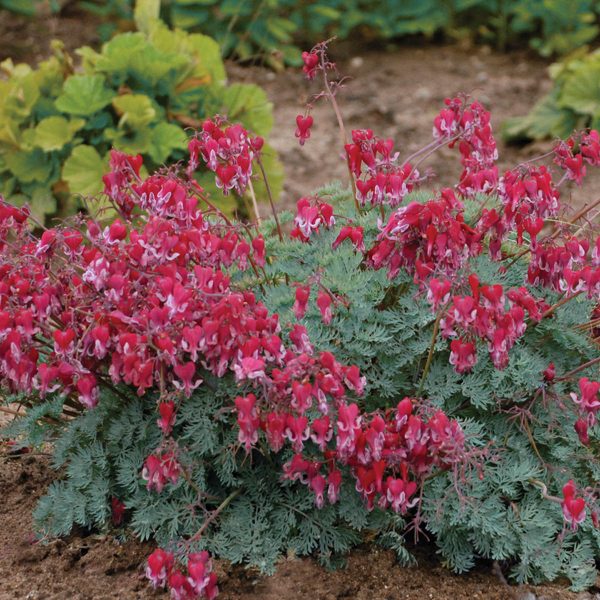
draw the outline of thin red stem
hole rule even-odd
[[[327,76],[325,58],[324,52],[321,52],[320,58],[324,84],[326,91],[337,119],[338,125],[342,139],[342,143],[345,153],[345,147],[348,142],[348,140],[341,112]],[[346,161],[356,209],[358,212],[360,209],[356,195],[356,185],[353,173],[351,167],[349,158],[346,154]]]

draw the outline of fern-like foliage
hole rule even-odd
[[[556,310],[553,317],[529,328],[512,350],[507,368],[496,370],[483,347],[479,349],[478,363],[471,373],[458,375],[449,363],[448,341],[436,338],[428,371],[424,369],[430,349],[435,318],[422,292],[405,272],[390,280],[385,272],[370,269],[349,242],[332,251],[336,231],[321,231],[308,243],[272,237],[273,223],[265,223],[268,259],[261,287],[254,290],[272,313],[278,313],[284,330],[293,322],[294,282],[303,283],[319,273],[320,283],[345,302],[336,305],[331,325],[325,327],[312,297],[303,322],[316,349],[333,351],[341,363],[358,365],[368,381],[361,408],[371,411],[393,407],[405,396],[422,397],[460,422],[471,449],[485,451],[482,465],[458,465],[427,480],[419,504],[420,525],[433,535],[444,561],[458,573],[472,568],[478,557],[511,562],[515,581],[540,581],[566,575],[578,590],[589,586],[595,579],[594,560],[600,553],[600,536],[587,519],[576,532],[566,530],[559,504],[543,500],[535,481],[545,481],[551,494],[558,494],[565,481],[573,477],[582,487],[599,481],[598,446],[583,449],[573,429],[575,414],[569,408],[570,381],[548,388],[540,374],[552,361],[561,374],[598,356],[598,346],[576,326],[586,321],[594,307],[582,297]],[[37,403],[8,434],[32,445],[50,439],[54,448],[54,463],[62,475],[41,501],[35,516],[40,530],[48,535],[66,535],[74,525],[102,528],[109,526],[111,497],[123,500],[128,512],[128,527],[135,536],[165,545],[182,538],[192,538],[195,545],[233,562],[253,565],[269,574],[281,554],[317,554],[325,564],[335,565],[339,557],[368,536],[393,549],[404,563],[411,562],[402,537],[409,520],[378,508],[369,512],[346,478],[338,503],[318,510],[305,486],[281,479],[282,465],[292,456],[290,448],[276,454],[259,447],[247,455],[238,445],[232,400],[241,392],[231,375],[218,379],[206,375],[204,384],[180,406],[172,437],[178,441],[186,476],[157,494],[147,490],[140,474],[144,460],[157,446],[161,437],[156,421],[156,400],[151,394],[138,398],[126,387],[103,395],[98,407],[67,421],[60,420],[63,399],[50,397]],[[367,246],[378,235],[377,214],[355,212],[346,190],[331,185],[319,194],[363,229]],[[483,283],[523,285],[527,265],[518,262],[504,273],[484,254],[469,265]],[[200,540],[193,538],[213,509],[226,503],[218,519],[208,523]],[[232,282],[242,287],[251,285],[246,273],[231,271]],[[547,291],[546,300],[552,304],[557,295]],[[475,202],[465,214],[477,214]],[[285,225],[292,215],[280,215]],[[413,198],[424,202],[426,193]]]

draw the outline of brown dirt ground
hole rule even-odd
[[[84,45],[96,45],[100,42],[97,33],[98,21],[85,14],[67,7],[60,15],[42,14],[37,18],[26,18],[4,10],[0,10],[0,61],[10,57],[14,62],[26,62],[33,64],[48,57],[50,53],[50,42],[54,39],[62,40],[67,50],[71,51]],[[45,10],[42,3],[41,14]]]
[[[462,92],[480,100],[491,112],[493,125],[498,141],[500,171],[548,151],[551,142],[536,143],[520,148],[504,144],[499,133],[501,124],[506,118],[523,115],[552,87],[547,72],[548,63],[524,50],[501,55],[484,46],[474,47],[457,45],[399,46],[386,50],[375,50],[342,44],[331,48],[340,73],[348,78],[338,97],[347,129],[372,128],[377,135],[394,139],[401,156],[406,157],[430,141],[433,121],[443,104],[444,98]],[[346,167],[340,152],[341,142],[335,116],[325,100],[319,100],[313,110],[314,124],[311,138],[301,148],[294,136],[295,118],[319,90],[318,84],[307,82],[298,69],[276,74],[263,68],[244,68],[230,64],[229,71],[234,80],[255,82],[263,86],[274,104],[275,125],[270,141],[280,155],[285,167],[286,177],[282,201],[286,207],[291,207],[300,196],[309,194],[332,179],[347,181]],[[428,167],[435,174],[430,183],[435,186],[454,185],[461,171],[456,150],[443,149],[420,166],[422,174]],[[589,170],[584,187],[563,190],[563,201],[579,206],[600,196],[600,171]]]
[[[349,127],[372,127],[377,134],[394,138],[405,156],[430,139],[432,120],[445,97],[461,91],[475,95],[491,109],[495,128],[507,117],[525,113],[550,86],[544,62],[528,53],[495,54],[485,47],[437,46],[408,47],[368,50],[344,44],[335,49],[341,72],[351,77],[339,99]],[[9,457],[0,446],[0,599],[59,600],[84,600],[162,598],[166,595],[151,590],[142,576],[143,562],[152,547],[131,541],[121,543],[114,537],[83,533],[45,545],[34,543],[30,513],[54,476],[44,456]],[[431,553],[421,549],[417,568],[399,568],[390,553],[367,545],[350,554],[347,570],[327,572],[310,559],[282,561],[275,576],[266,578],[242,568],[218,564],[222,596],[226,600],[335,600],[339,599],[374,600],[535,600],[600,599],[600,587],[583,594],[569,593],[564,585],[514,588],[506,586],[488,564],[482,564],[471,574],[457,577],[444,570]],[[275,127],[271,140],[286,166],[287,179],[282,200],[286,206],[333,178],[345,179],[344,163],[339,155],[339,134],[329,108],[323,104],[316,107],[313,137],[301,149],[293,136],[294,120],[309,97],[307,83],[298,72],[290,71],[277,74],[257,67],[247,68],[229,65],[233,81],[253,81],[265,87],[275,107]],[[97,41],[95,23],[71,10],[63,16],[26,21],[0,11],[0,60],[9,56],[32,63],[48,54],[50,37],[64,38],[69,49]],[[436,171],[440,185],[452,184],[460,170],[455,154],[444,150],[427,164]],[[521,149],[500,146],[502,168],[541,153],[547,145],[535,145]],[[574,190],[573,202],[579,204],[597,197],[600,192],[600,177],[595,175],[584,190]]]

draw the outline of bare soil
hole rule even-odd
[[[546,74],[547,63],[524,51],[498,55],[485,47],[429,46],[369,50],[346,43],[334,50],[341,72],[350,77],[339,97],[349,128],[372,127],[378,135],[394,138],[404,157],[430,140],[432,120],[445,97],[460,92],[471,93],[491,109],[496,130],[505,118],[526,113],[552,84]],[[19,457],[9,456],[7,447],[0,447],[0,599],[83,600],[166,598],[166,594],[152,591],[143,576],[143,563],[152,546],[112,536],[80,531],[64,540],[54,540],[47,544],[35,543],[30,512],[55,476],[46,457],[30,455]],[[274,577],[262,577],[252,571],[219,562],[218,569],[223,600],[467,600],[600,600],[600,587],[579,595],[569,592],[564,583],[538,587],[509,587],[493,565],[483,562],[472,573],[456,577],[443,568],[431,550],[418,550],[418,567],[399,568],[392,554],[368,544],[351,553],[346,570],[327,572],[310,559],[284,559]],[[333,178],[345,179],[339,133],[331,110],[322,102],[314,109],[315,126],[312,137],[302,149],[293,135],[295,118],[310,98],[309,85],[298,72],[290,70],[279,74],[257,67],[245,68],[229,64],[232,80],[252,81],[265,87],[275,107],[275,126],[271,141],[285,164],[287,178],[281,204],[288,206]],[[69,49],[98,42],[94,20],[72,11],[62,16],[25,20],[0,10],[0,60],[8,57],[32,63],[48,55],[50,38],[61,37]],[[461,168],[453,151],[442,151],[426,165],[436,171],[438,185],[453,184]],[[541,153],[548,145],[534,145],[520,149],[499,144],[501,169]],[[583,191],[573,190],[573,202],[577,205],[597,197],[600,192],[600,176],[594,175]]]
[[[354,47],[347,43],[331,49],[340,74],[348,78],[338,97],[348,132],[356,128],[371,128],[379,136],[393,139],[402,157],[407,157],[431,141],[433,119],[442,107],[444,98],[464,92],[478,99],[491,111],[493,127],[498,141],[500,172],[519,163],[547,152],[551,146],[549,141],[519,147],[504,145],[500,135],[501,124],[509,117],[525,115],[540,98],[551,89],[552,83],[547,73],[548,62],[526,51],[498,54],[486,46],[448,45],[400,46],[386,50]],[[286,175],[282,203],[288,209],[302,196],[307,195],[334,179],[348,181],[339,129],[333,112],[325,99],[318,100],[313,110],[314,124],[310,138],[302,148],[294,136],[295,118],[320,90],[318,82],[309,83],[298,69],[276,74],[263,68],[245,68],[230,64],[229,71],[233,80],[257,83],[264,87],[274,105],[275,124],[270,141],[282,158]],[[420,172],[430,171],[433,175],[430,182],[435,187],[455,185],[461,172],[457,150],[443,149],[419,166]],[[600,171],[590,169],[583,188],[570,187],[562,191],[564,203],[578,207],[600,196]]]
[[[50,13],[41,1],[40,15],[35,18],[29,18],[18,15],[5,10],[0,10],[0,61],[10,58],[15,62],[26,62],[32,65],[48,57],[51,53],[51,40],[58,39],[62,41],[66,50],[70,52],[84,45],[96,45],[100,42],[97,32],[99,21],[88,14],[68,7],[58,15]]]

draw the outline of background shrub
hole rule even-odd
[[[584,49],[559,63],[553,64],[549,70],[554,83],[552,90],[535,105],[528,115],[507,120],[504,125],[504,137],[510,141],[523,141],[556,137],[567,137],[574,129],[586,127],[594,128],[600,126],[600,88],[598,83],[600,75],[600,50],[588,53]]]
[[[263,90],[255,84],[228,84],[218,44],[208,36],[169,29],[158,20],[147,23],[140,32],[119,34],[105,44],[99,52],[87,47],[75,51],[82,62],[81,69],[75,70],[73,58],[57,43],[52,57],[33,68],[23,64],[15,65],[8,59],[1,65],[7,79],[0,80],[0,192],[19,205],[27,201],[40,220],[47,214],[63,214],[72,210],[76,204],[75,196],[90,196],[102,191],[102,174],[108,171],[108,151],[113,147],[132,154],[142,154],[149,169],[183,158],[187,142],[186,128],[198,127],[204,115],[221,113],[237,120],[257,134],[268,135],[272,125],[272,108]],[[280,188],[282,172],[274,152],[267,148],[264,160],[275,170],[274,195]],[[237,207],[235,199],[220,204],[230,212]],[[210,187],[212,178],[202,182]]]
[[[224,56],[234,56],[243,60],[265,60],[272,65],[300,64],[300,46],[309,46],[326,36],[336,36],[342,40],[358,34],[369,40],[389,40],[416,35],[432,36],[438,34],[451,38],[470,38],[492,44],[501,51],[511,45],[527,43],[543,56],[566,54],[597,38],[599,9],[594,0],[411,0],[374,2],[370,0],[201,0],[161,0],[161,15],[170,25],[207,34],[216,38]],[[79,0],[76,5],[102,18],[100,34],[106,40],[133,17],[134,0]],[[45,3],[38,0],[0,0],[0,7],[29,15],[35,14]],[[61,8],[57,3],[50,3],[52,11]]]
[[[208,33],[218,41],[225,55],[233,55],[243,60],[266,58],[272,65],[282,61],[292,64],[300,64],[299,44],[310,46],[320,39],[334,35],[341,39],[362,34],[366,39],[385,40],[420,34],[430,37],[440,32],[449,37],[470,37],[490,43],[503,50],[508,46],[526,41],[543,56],[567,53],[595,39],[598,34],[598,7],[593,0],[413,0],[374,2],[370,0],[228,0],[224,1],[162,0],[162,17],[174,26]],[[88,1],[84,5],[92,10],[106,14],[111,7],[122,17],[129,12],[123,0],[113,0],[109,3]]]

